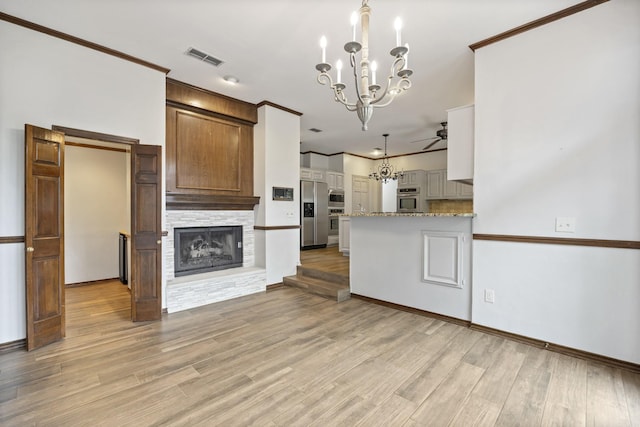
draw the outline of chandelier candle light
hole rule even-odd
[[[355,81],[355,90],[357,97],[356,103],[349,102],[344,92],[346,85],[341,81],[342,61],[337,61],[336,66],[337,73],[335,84],[329,72],[332,67],[326,60],[327,39],[323,35],[320,42],[322,57],[322,62],[315,66],[319,73],[317,79],[320,84],[329,84],[334,93],[335,100],[345,106],[348,111],[356,111],[361,122],[363,131],[367,130],[367,125],[373,113],[373,109],[387,106],[392,102],[396,95],[410,88],[412,83],[409,79],[413,72],[408,66],[409,44],[401,45],[401,21],[397,17],[394,25],[396,33],[396,46],[389,52],[394,59],[384,89],[380,92],[382,87],[376,83],[376,75],[377,65],[375,61],[369,62],[369,18],[372,10],[368,5],[368,0],[363,0],[361,8],[351,16],[352,36],[352,41],[345,44],[344,49],[349,55]],[[356,41],[356,29],[359,14],[361,24],[361,43]],[[361,51],[361,58],[359,62],[359,73],[356,56]]]
[[[387,155],[387,138],[390,134],[382,134],[385,139],[384,148],[384,156],[382,160],[382,163],[378,166],[378,170],[370,173],[368,178],[386,183],[391,180],[396,180],[400,177],[404,176],[404,172],[395,172],[395,168],[390,164]]]

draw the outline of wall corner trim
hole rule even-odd
[[[259,108],[263,106],[269,106],[292,114],[294,115],[301,116],[304,114],[280,105],[271,102],[269,101],[264,100],[257,104],[257,108]]]

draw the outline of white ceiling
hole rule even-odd
[[[427,144],[409,142],[434,136],[446,116],[447,109],[472,103],[474,99],[473,65],[474,55],[468,45],[578,3],[578,0],[368,0],[372,10],[370,43],[370,58],[378,60],[380,70],[387,70],[392,62],[389,52],[395,43],[394,20],[397,15],[403,19],[402,43],[410,43],[410,67],[414,70],[411,89],[401,95],[388,107],[375,110],[367,132],[363,131],[356,115],[334,101],[330,89],[317,83],[315,66],[320,60],[319,38],[324,35],[328,38],[327,61],[333,63],[340,58],[348,65],[348,58],[342,47],[351,37],[350,14],[361,6],[361,0],[236,0],[232,1],[212,0],[0,0],[0,11],[111,48],[170,69],[168,77],[252,103],[265,100],[301,112],[301,151],[313,151],[329,154],[342,151],[371,157],[374,147],[383,147],[383,133],[389,133],[388,146],[389,156],[419,151]],[[226,61],[218,69],[184,54],[190,46]],[[232,87],[221,78],[230,74],[240,79],[240,83]],[[322,133],[312,133],[309,128],[323,129]],[[431,148],[436,149],[446,146],[441,142]],[[350,75],[350,70],[343,70],[343,76]]]

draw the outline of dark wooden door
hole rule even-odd
[[[64,133],[36,127],[28,124],[25,127],[25,248],[27,319],[27,350],[32,350],[61,339],[65,334],[64,277],[64,210],[63,206],[64,192]]]
[[[161,316],[162,241],[161,220],[161,147],[148,145],[133,145],[131,155],[131,263],[131,308],[133,321],[139,321],[158,320]]]

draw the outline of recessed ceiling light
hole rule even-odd
[[[231,75],[227,75],[223,77],[224,80],[230,84],[235,84],[239,83],[239,79],[236,77]]]

